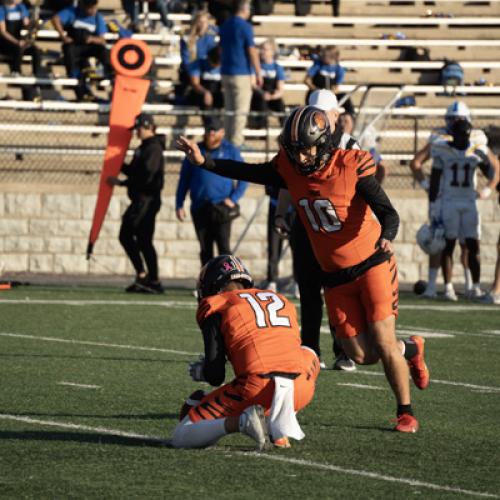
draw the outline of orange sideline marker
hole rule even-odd
[[[102,168],[98,194],[87,250],[87,259],[89,259],[103,223],[114,188],[107,183],[108,176],[118,176],[126,154],[132,135],[131,127],[133,126],[135,118],[140,113],[151,81],[141,78],[149,71],[152,61],[152,56],[147,44],[140,40],[128,39],[122,39],[114,45],[111,51],[111,63],[117,75],[115,81],[110,112],[108,141]]]

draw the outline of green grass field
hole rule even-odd
[[[429,389],[423,392],[414,391],[414,405],[422,430],[413,436],[390,432],[396,405],[379,366],[365,367],[352,374],[326,370],[320,374],[315,399],[298,417],[307,437],[289,450],[253,453],[253,442],[241,435],[227,437],[215,448],[191,452],[171,449],[151,438],[168,438],[176,423],[182,400],[198,386],[187,376],[187,362],[203,349],[194,318],[195,299],[185,291],[169,292],[163,297],[129,296],[117,290],[103,289],[22,287],[0,294],[0,498],[9,498],[266,498],[400,498],[449,499],[463,497],[500,497],[500,307],[420,301],[403,295],[399,323],[402,336],[419,329],[427,334],[427,357],[432,379]],[[331,365],[331,338],[326,334],[321,337],[326,360]]]

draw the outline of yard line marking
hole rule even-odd
[[[0,332],[0,336],[38,340],[50,342],[54,342],[84,345],[103,347],[107,347],[124,349],[146,351],[162,352],[166,353],[182,355],[192,355],[197,356],[201,353],[190,352],[168,349],[151,347],[147,347],[131,345],[114,344],[98,342],[76,340],[72,339],[67,339],[52,337],[46,337],[22,334]]]
[[[65,386],[69,386],[73,387],[89,389],[100,389],[101,387],[102,386],[95,385],[81,384],[68,382],[62,381],[61,382],[57,382],[57,385]]]
[[[307,460],[293,458],[276,455],[265,454],[253,452],[241,452],[237,453],[259,458],[280,462],[309,467],[317,469],[325,470],[363,477],[378,480],[405,484],[434,490],[443,491],[478,497],[493,498],[500,498],[498,495],[492,493],[469,490],[431,483],[418,480],[386,475],[367,471],[347,468],[334,465],[315,462]]]
[[[483,333],[487,333],[493,335],[500,335],[500,330],[483,330]]]
[[[385,389],[380,387],[370,385],[351,383],[338,383],[335,385],[342,386],[351,387],[361,389],[381,390]]]
[[[130,438],[140,439],[155,442],[159,442],[168,445],[170,441],[163,438],[138,434],[132,432],[109,429],[101,427],[93,427],[85,425],[66,423],[49,420],[42,420],[24,416],[5,414],[0,414],[0,419],[7,420],[17,421],[32,424],[38,424],[43,426],[47,426],[94,432],[109,435]]]
[[[397,335],[408,336],[418,334],[423,337],[428,338],[454,338],[456,334],[443,331],[429,331],[425,329],[405,329],[397,328]],[[326,334],[330,334],[330,330],[328,326],[323,326],[320,328],[320,332]],[[462,331],[460,334],[464,334]]]
[[[236,455],[280,462],[317,469],[331,471],[349,475],[359,476],[375,480],[396,483],[406,484],[412,486],[440,491],[444,491],[477,497],[490,498],[500,498],[499,496],[493,493],[469,490],[431,483],[418,480],[386,475],[368,471],[348,468],[329,464],[294,458],[255,452],[241,452],[235,451]],[[4,414],[0,414],[0,419],[22,422],[32,424],[101,433],[102,434],[137,439],[169,445],[170,441],[160,437],[143,435],[135,433],[105,428],[59,422],[50,420],[41,420],[23,416]]]
[[[472,389],[477,390],[482,390],[492,392],[500,392],[500,387],[489,386],[485,386],[473,384],[451,381],[439,380],[431,378],[431,383],[435,383],[445,385],[458,386]],[[385,376],[384,373],[377,372],[373,371],[356,369],[358,370],[351,372],[352,374],[356,374],[376,376]]]
[[[466,305],[433,305],[407,304],[399,305],[399,309],[414,310],[432,311],[453,312],[459,312],[482,311],[495,311],[500,312],[500,308],[496,308],[491,306],[484,306],[472,304]]]
[[[191,301],[163,301],[115,300],[79,300],[57,299],[27,299],[1,299],[0,304],[14,304],[37,305],[67,305],[71,306],[104,305],[131,306],[129,305],[146,306],[160,306],[162,307],[196,309],[197,308],[197,304],[195,300]]]

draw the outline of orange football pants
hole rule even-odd
[[[270,410],[274,394],[274,380],[270,378],[263,378],[256,374],[238,377],[231,382],[226,384],[206,395],[197,406],[192,407],[188,414],[193,423],[203,420],[208,420],[240,415],[246,408],[257,404],[263,406],[266,412]],[[315,383],[320,371],[319,360],[316,354],[308,348],[302,347],[300,353],[303,359],[303,370],[294,381],[294,405],[297,412],[309,404],[314,395]]]
[[[330,323],[334,326],[338,338],[350,338],[367,331],[368,324],[385,319],[392,315],[398,316],[398,285],[397,268],[395,257],[391,255],[391,259],[373,267],[351,282],[332,288],[325,287],[325,297]]]

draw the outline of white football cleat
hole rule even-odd
[[[338,370],[351,372],[357,370],[356,365],[345,353],[341,353],[335,360],[333,366],[333,370]]]
[[[277,292],[277,283],[274,281],[269,281],[266,286],[265,289],[271,290],[273,292]]]
[[[458,299],[454,290],[455,289],[449,289],[444,291],[444,299],[448,301],[454,302],[458,301]]]
[[[325,362],[320,360],[320,369],[327,369],[327,367],[325,363]]]
[[[258,448],[261,451],[270,445],[267,426],[263,407],[259,405],[255,405],[248,408],[241,414],[239,422],[239,429],[241,433],[245,434],[257,442]]]

